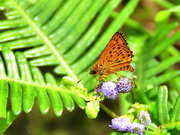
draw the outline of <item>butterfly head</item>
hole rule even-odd
[[[90,72],[91,75],[93,75],[97,74],[97,71],[95,69],[91,69]]]
[[[96,64],[95,66],[93,66],[90,70],[89,74],[94,75],[98,74],[98,69]]]

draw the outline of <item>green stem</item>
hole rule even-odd
[[[12,0],[13,5],[20,14],[27,22],[37,34],[42,40],[47,47],[47,48],[51,50],[52,54],[56,57],[60,65],[62,65],[69,75],[77,82],[80,80],[78,79],[76,74],[75,74],[71,68],[66,62],[63,58],[61,54],[60,54],[55,46],[50,40],[48,37],[41,29],[33,20],[23,9],[24,8],[20,7],[16,1]],[[85,87],[81,84],[80,82],[81,87]]]
[[[173,123],[165,124],[158,126],[158,130],[156,131],[155,135],[160,135],[161,131],[161,128],[164,128],[162,129],[166,128],[180,125],[180,122],[175,122]]]
[[[130,102],[128,102],[126,98],[128,95],[129,94],[119,94],[119,98],[117,99],[119,99],[120,113],[120,114],[124,114],[128,112],[129,107],[131,106]]]
[[[118,115],[111,111],[111,110],[101,103],[100,104],[101,109],[105,111],[107,114],[113,118],[118,117]]]

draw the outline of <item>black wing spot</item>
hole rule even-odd
[[[129,57],[130,57],[130,54],[126,55]]]
[[[126,51],[126,53],[129,53],[129,51]]]
[[[115,53],[117,53],[117,51],[112,52]]]
[[[121,47],[118,47],[118,49],[121,49]]]
[[[111,54],[112,52],[113,51],[108,52]]]
[[[125,57],[126,56],[121,57],[124,59]]]
[[[118,63],[121,61],[117,59],[116,58],[115,62]]]

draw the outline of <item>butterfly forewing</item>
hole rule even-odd
[[[115,33],[104,50],[97,62],[97,64],[105,65],[106,66],[110,66],[119,65],[121,63],[131,62],[133,57],[133,53],[129,47],[128,48],[127,43],[123,35],[117,32],[118,33]]]
[[[118,32],[113,35],[113,36],[106,47],[97,61],[94,67],[95,67],[96,72],[102,75],[104,74],[109,75],[107,74],[115,73],[115,72],[124,70],[133,71],[133,68],[129,65],[132,60],[133,56],[133,53],[129,47],[127,46],[128,44],[126,41],[126,40],[122,34]]]

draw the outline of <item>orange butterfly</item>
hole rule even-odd
[[[127,46],[128,44],[126,41],[126,40],[122,33],[116,32],[113,36],[104,50],[100,56],[96,63],[90,70],[90,74],[95,75],[99,75],[101,79],[105,80],[104,77],[106,77],[111,74],[115,73],[118,71],[123,71],[125,70],[133,72],[134,70],[132,66],[128,64],[130,64],[134,55],[133,54],[132,50]]]

